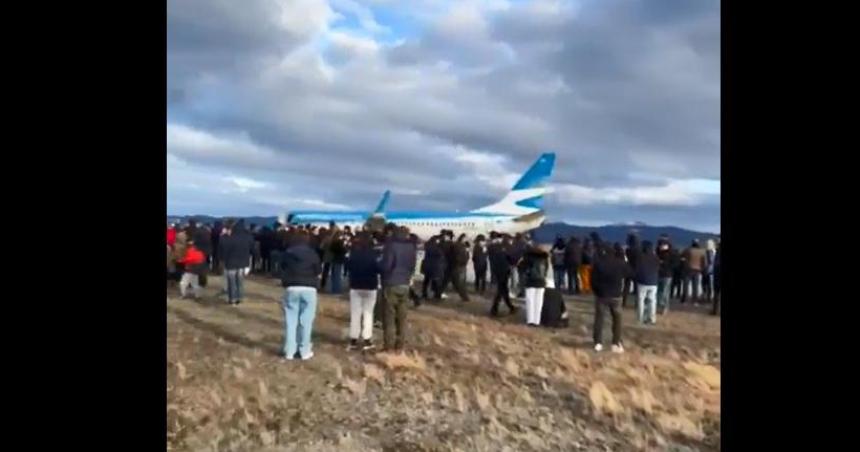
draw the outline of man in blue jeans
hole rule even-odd
[[[249,264],[254,245],[253,236],[245,230],[243,221],[240,220],[233,225],[229,220],[225,226],[226,232],[219,241],[219,253],[224,263],[228,303],[235,306],[241,303],[243,296],[243,286],[244,270]]]
[[[294,359],[297,353],[302,360],[310,359],[313,355],[311,337],[317,306],[317,290],[319,286],[322,269],[320,256],[309,244],[309,238],[306,232],[302,231],[294,236],[291,246],[281,256],[282,286],[286,288],[282,303],[285,322],[285,332],[282,352],[285,359],[290,360]]]
[[[673,249],[668,237],[664,235],[658,241],[657,255],[660,262],[658,277],[657,294],[658,309],[660,314],[664,314],[669,311],[671,296],[671,292],[676,253]]]
[[[638,255],[637,260],[637,265],[634,269],[634,281],[638,288],[637,309],[639,322],[643,324],[656,324],[656,293],[658,288],[660,260],[655,253],[651,241],[643,241],[641,251]]]

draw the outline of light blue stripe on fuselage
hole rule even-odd
[[[501,219],[512,218],[512,215],[506,215],[493,213],[453,212],[432,212],[410,211],[403,211],[401,212],[389,212],[385,214],[386,221],[397,223],[398,221],[411,220],[417,220],[454,221],[469,218],[494,219]],[[369,212],[348,212],[326,211],[297,211],[292,213],[290,224],[299,224],[334,221],[335,223],[342,222],[363,222],[372,214]]]

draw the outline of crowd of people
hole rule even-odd
[[[686,249],[675,248],[667,236],[661,236],[655,245],[631,232],[625,245],[603,241],[595,232],[585,239],[558,237],[551,247],[534,243],[528,234],[489,233],[489,238],[479,234],[471,245],[463,233],[456,238],[451,230],[442,230],[423,244],[424,256],[418,267],[419,239],[405,227],[389,224],[375,230],[328,227],[280,225],[246,228],[243,219],[199,225],[192,220],[182,227],[169,223],[167,231],[167,273],[169,284],[178,284],[181,296],[198,299],[209,275],[223,275],[227,303],[237,307],[243,300],[243,279],[252,272],[280,278],[285,291],[282,302],[285,324],[283,354],[286,359],[310,359],[313,355],[311,338],[319,290],[339,295],[348,281],[350,309],[349,349],[373,350],[372,331],[381,317],[384,350],[402,350],[407,339],[407,314],[410,303],[416,307],[427,301],[440,303],[451,286],[462,302],[470,302],[466,281],[467,267],[472,264],[475,294],[486,295],[488,282],[495,291],[489,314],[497,317],[503,300],[510,316],[518,311],[511,298],[525,299],[525,323],[530,326],[564,326],[568,320],[561,292],[595,296],[594,350],[603,350],[602,331],[607,309],[612,319],[612,352],[623,353],[621,311],[631,294],[635,297],[637,317],[641,324],[656,324],[657,316],[668,312],[673,299],[694,304],[710,301],[712,315],[720,315],[719,244],[709,239],[704,247],[696,240]],[[412,284],[419,271],[424,278],[419,290]]]

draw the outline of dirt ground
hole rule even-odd
[[[593,300],[589,297],[565,297],[572,325],[560,330],[526,328],[521,311],[517,315],[495,319],[487,315],[491,301],[476,296],[465,305],[455,295],[437,306],[426,304],[409,312],[409,341],[405,354],[348,352],[346,348],[349,314],[347,297],[321,296],[313,334],[315,358],[307,361],[285,361],[278,357],[284,332],[280,304],[283,290],[275,280],[252,277],[246,280],[246,301],[239,307],[228,306],[219,294],[224,279],[212,276],[202,301],[181,300],[176,289],[167,290],[167,416],[168,450],[304,451],[349,450],[385,451],[662,450],[669,451],[718,450],[720,438],[720,318],[709,316],[705,307],[676,310],[659,318],[656,326],[637,326],[633,309],[624,310],[625,355],[609,354],[609,320],[604,330],[607,346],[601,354],[592,351]],[[381,330],[374,329],[374,340],[381,345]]]

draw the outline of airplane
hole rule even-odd
[[[391,192],[386,192],[376,209],[372,212],[342,211],[297,211],[289,213],[287,217],[287,224],[299,225],[303,224],[326,225],[332,222],[341,227],[348,225],[353,229],[363,226],[370,218],[383,218],[387,221],[407,227],[423,241],[439,233],[441,229],[451,230],[456,237],[463,234],[472,239],[478,235],[488,236],[490,231],[512,234],[526,232],[540,226],[545,220],[545,212],[543,206],[543,197],[547,190],[547,183],[551,176],[555,162],[555,153],[549,152],[541,155],[503,198],[496,203],[467,212],[384,211]]]
[[[390,190],[386,190],[375,209],[371,212],[361,211],[318,211],[304,210],[291,212],[285,217],[278,219],[282,224],[293,225],[300,225],[327,226],[333,222],[341,227],[348,226],[352,229],[365,225],[367,221],[373,219],[384,218],[384,213],[390,198],[391,193]]]

